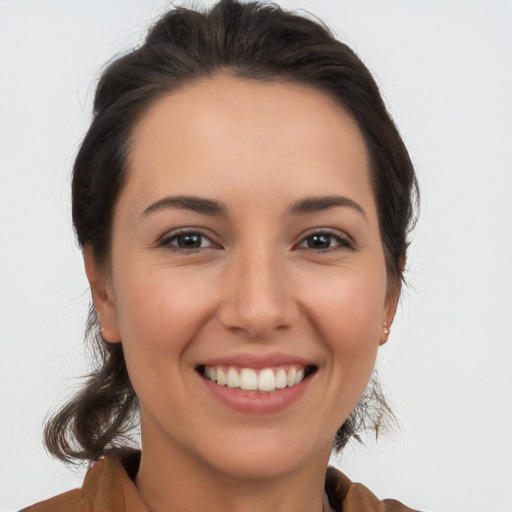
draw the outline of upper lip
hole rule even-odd
[[[221,356],[201,361],[200,366],[229,366],[245,368],[260,369],[279,366],[290,365],[294,365],[300,367],[305,367],[315,365],[312,361],[293,355],[281,353],[259,354],[253,354],[235,354],[227,356]]]

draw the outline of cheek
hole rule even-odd
[[[126,351],[139,351],[157,359],[163,353],[181,353],[186,347],[189,341],[208,319],[213,307],[211,293],[208,292],[208,282],[199,273],[192,274],[187,269],[159,268],[149,271],[137,270],[136,267],[128,270],[130,278],[121,280],[116,295],[120,299],[116,304],[122,341]]]
[[[184,269],[160,268],[149,272],[132,268],[127,279],[119,280],[117,310],[122,343],[127,367],[133,387],[143,410],[173,415],[176,408],[176,402],[182,403],[187,395],[187,384],[182,376],[190,374],[186,355],[191,346],[190,342],[204,326],[212,310],[211,294],[201,276],[196,274],[195,279]]]
[[[312,321],[331,354],[333,366],[344,374],[370,376],[379,344],[386,292],[385,273],[372,271],[371,267],[366,267],[357,272],[346,273],[338,272],[315,283],[309,294],[309,310]]]

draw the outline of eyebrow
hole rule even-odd
[[[162,198],[145,209],[142,215],[145,216],[157,211],[171,209],[183,209],[192,211],[207,215],[222,216],[228,216],[228,208],[223,202],[216,200],[192,196],[169,196]],[[288,210],[290,214],[294,215],[307,214],[322,211],[336,207],[347,207],[353,209],[367,218],[365,211],[360,205],[348,197],[335,195],[333,196],[314,196],[301,199],[291,204]]]
[[[143,216],[160,210],[173,209],[185,209],[208,215],[223,216],[227,216],[227,208],[225,204],[220,201],[192,196],[168,196],[151,205],[143,211]]]
[[[334,195],[332,196],[318,196],[305,198],[297,201],[290,206],[289,211],[292,214],[304,214],[313,213],[337,207],[346,207],[351,208],[364,216],[362,217],[368,218],[363,208],[357,203],[351,199],[345,196]]]

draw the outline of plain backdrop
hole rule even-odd
[[[353,444],[334,462],[354,480],[363,482],[381,498],[393,497],[422,510],[445,512],[512,512],[512,67],[512,1],[389,1],[281,0],[283,6],[306,9],[321,18],[356,51],[373,72],[410,151],[419,175],[422,194],[421,218],[412,239],[407,276],[410,285],[405,291],[389,342],[381,351],[378,364],[382,381],[402,426],[377,443],[369,439],[364,446]],[[42,423],[47,412],[60,404],[80,384],[79,376],[87,372],[82,337],[89,296],[70,221],[69,180],[73,158],[89,121],[95,81],[105,62],[118,53],[139,44],[148,25],[169,6],[165,0],[19,0],[0,0],[0,510],[14,510],[79,485],[83,476],[50,459],[41,445]]]

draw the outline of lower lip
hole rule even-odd
[[[310,382],[314,375],[310,375],[297,385],[280,389],[270,392],[265,392],[245,391],[238,388],[230,388],[226,386],[221,386],[199,375],[199,377],[208,391],[212,396],[223,404],[238,412],[249,414],[269,414],[276,413],[285,409],[290,406],[299,399],[306,390]]]

